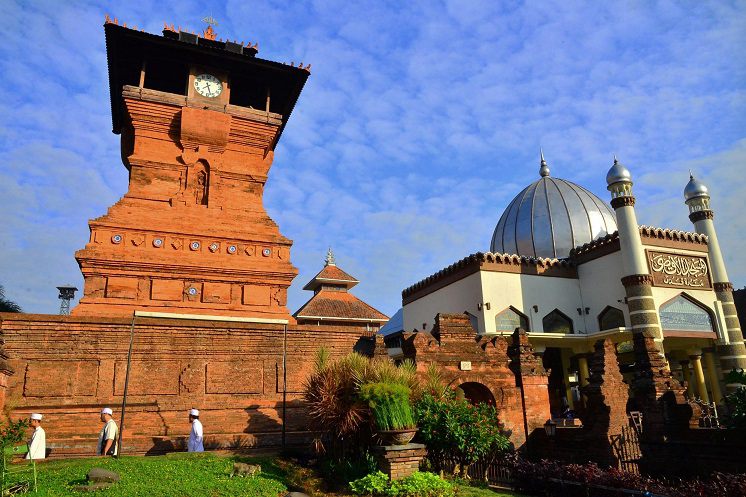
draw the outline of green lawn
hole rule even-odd
[[[280,492],[285,491],[284,472],[269,460],[256,460],[263,466],[261,476],[242,478],[229,478],[234,459],[207,453],[197,454],[176,453],[171,455],[155,457],[136,457],[81,459],[62,461],[49,461],[38,465],[38,495],[47,496],[82,495],[70,488],[85,483],[85,475],[91,467],[98,467],[115,471],[121,475],[121,482],[95,495],[138,497],[171,496],[175,497],[198,496],[208,497],[225,496],[240,496],[277,497]]]
[[[161,496],[186,497],[246,496],[259,497],[276,497],[284,495],[289,487],[301,488],[312,496],[331,495],[338,497],[348,497],[348,493],[339,486],[340,490],[329,491],[315,470],[301,467],[284,459],[225,456],[209,453],[194,454],[176,453],[164,456],[150,457],[125,456],[120,459],[106,458],[59,460],[46,461],[38,465],[38,484],[40,496],[84,495],[72,490],[72,486],[85,484],[85,474],[93,467],[108,469],[120,473],[122,481],[109,488],[93,494],[102,496],[151,497]],[[458,484],[458,497],[520,497],[519,494]],[[233,462],[238,461],[262,465],[262,473],[254,477],[229,477]]]

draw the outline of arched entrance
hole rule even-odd
[[[456,389],[457,396],[468,400],[473,405],[484,403],[495,405],[495,399],[489,388],[482,384],[477,382],[465,382],[458,386]]]

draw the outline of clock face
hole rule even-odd
[[[208,74],[200,74],[195,77],[194,84],[195,90],[201,95],[205,97],[212,98],[217,97],[222,91],[222,84],[219,79],[212,75]]]

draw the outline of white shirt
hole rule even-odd
[[[29,450],[25,457],[27,459],[44,459],[46,455],[46,441],[45,432],[41,426],[37,426],[32,434],[29,446]]]
[[[203,441],[203,428],[201,422],[197,419],[193,420],[187,447],[189,452],[204,452]]]
[[[106,440],[113,440],[112,446],[114,451],[113,456],[118,454],[117,440],[117,435],[118,431],[117,426],[113,419],[109,419],[106,423],[102,429],[98,440],[97,455],[103,455],[102,451],[106,444]]]

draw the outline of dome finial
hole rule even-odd
[[[618,162],[615,152],[614,155],[614,164],[618,164]]]
[[[333,255],[331,246],[329,246],[325,261],[325,266],[336,266],[335,259]]]
[[[694,178],[692,172],[692,171],[693,170],[689,169],[690,176],[690,180],[693,180]]]
[[[549,176],[550,172],[550,170],[544,158],[542,149],[540,146],[540,155],[541,159],[540,168],[540,176],[543,177]]]

